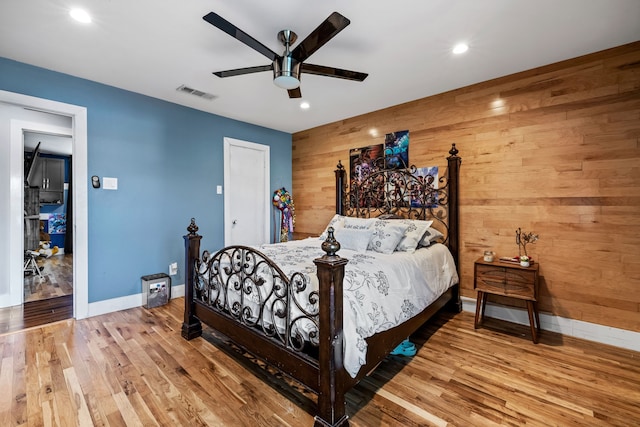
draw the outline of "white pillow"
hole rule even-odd
[[[432,227],[429,227],[420,241],[419,246],[421,247],[425,247],[430,245],[434,242],[440,239],[444,238],[444,236],[441,232],[436,229]]]
[[[401,251],[411,253],[415,252],[421,240],[433,222],[434,221],[427,221],[407,219],[397,220],[396,221],[409,225],[403,237],[395,249],[397,251]]]
[[[328,229],[329,227],[333,227],[334,229],[341,228],[343,224],[344,220],[345,217],[338,214],[335,214],[331,220],[329,222],[325,229],[320,236],[319,239],[324,240],[328,237]]]
[[[393,252],[398,244],[402,239],[409,225],[396,220],[376,220],[373,225],[373,233],[369,245],[369,249],[380,253],[389,254]]]
[[[371,228],[358,229],[342,227],[335,229],[334,234],[335,239],[340,243],[341,248],[362,252],[366,251],[373,232]]]
[[[348,217],[344,217],[344,221],[343,224],[344,228],[353,229],[368,229],[372,227],[376,220],[375,218],[368,218]]]

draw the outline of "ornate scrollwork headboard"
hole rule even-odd
[[[393,215],[405,218],[425,220],[434,220],[434,224],[445,236],[444,243],[448,245],[457,260],[458,240],[458,173],[461,160],[457,155],[458,151],[452,143],[446,172],[436,180],[432,175],[423,176],[418,174],[418,170],[414,165],[401,169],[385,167],[384,159],[376,159],[370,168],[360,172],[359,178],[347,183],[345,167],[339,161],[336,172],[336,213],[347,216],[364,217],[378,217],[382,215]]]

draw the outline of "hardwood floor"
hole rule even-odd
[[[24,277],[24,305],[0,309],[0,334],[19,330],[71,318],[73,317],[73,255],[68,253],[63,255],[55,255],[45,259],[38,259],[37,264],[42,267],[42,278],[37,275],[28,275]]]
[[[0,308],[0,334],[17,331],[73,317],[73,254],[63,254],[37,260],[38,266],[42,267],[42,278],[37,275],[28,275],[24,277],[24,304],[14,307]]]
[[[20,306],[4,308],[0,309],[0,334],[17,331],[58,321],[73,318],[73,295],[67,295],[48,299],[38,300],[26,303]]]
[[[24,279],[24,302],[28,302],[64,296],[73,295],[73,254],[64,254],[62,255],[55,255],[48,258],[42,258],[37,261],[38,265],[43,267],[41,273],[43,277],[41,278],[37,275],[27,275]]]
[[[313,426],[314,395],[257,363],[206,327],[203,337],[187,342],[180,337],[184,300],[178,297],[167,305],[149,310],[137,308],[81,320],[69,320],[0,336],[0,425],[5,426],[155,426]],[[472,313],[453,315],[443,313],[411,338],[419,348],[415,358],[389,357],[371,375],[346,395],[351,426],[634,426],[640,424],[640,353],[584,341],[543,331],[538,346],[530,341],[527,327],[486,319],[483,329],[474,330]]]

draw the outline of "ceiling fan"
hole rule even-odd
[[[218,28],[270,59],[272,63],[268,65],[242,68],[216,72],[212,73],[219,77],[228,77],[271,70],[273,71],[275,85],[282,88],[287,89],[290,98],[301,98],[300,73],[305,73],[358,81],[363,81],[369,74],[325,66],[304,63],[310,56],[331,39],[350,24],[350,20],[335,11],[291,51],[291,46],[297,39],[296,33],[290,30],[283,30],[278,33],[278,38],[285,48],[284,53],[279,55],[214,12],[209,12],[203,19]]]

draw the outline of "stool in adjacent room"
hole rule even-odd
[[[33,251],[27,250],[24,255],[24,259],[23,272],[26,273],[37,274],[41,279],[45,277],[42,275],[40,267],[37,264],[36,259],[41,255],[38,253]]]

